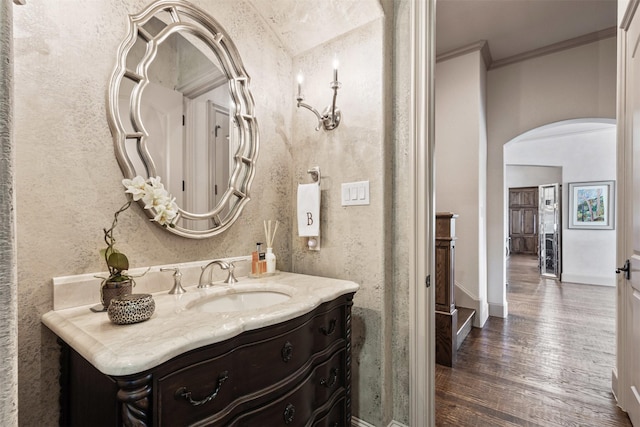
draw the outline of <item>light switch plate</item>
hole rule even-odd
[[[342,183],[342,206],[369,205],[370,203],[369,180],[363,181],[347,183]]]

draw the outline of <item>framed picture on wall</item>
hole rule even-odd
[[[615,186],[615,181],[596,181],[592,182],[587,182],[569,183],[569,222],[568,227],[571,229],[602,229],[609,230],[614,228],[614,222],[615,214],[614,210]]]

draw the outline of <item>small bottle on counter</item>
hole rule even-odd
[[[271,273],[271,274],[276,272],[276,257],[271,247],[267,247],[266,258],[266,273]]]
[[[252,259],[251,272],[252,276],[257,276],[261,274],[260,254],[261,244],[263,244],[259,242],[257,243],[256,244],[256,251],[252,252]]]

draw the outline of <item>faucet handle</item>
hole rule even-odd
[[[238,282],[237,278],[235,276],[234,271],[236,266],[235,263],[237,262],[241,262],[248,261],[245,259],[235,259],[237,260],[229,261],[228,264],[228,269],[229,271],[228,276],[224,283],[231,284]]]
[[[181,282],[182,274],[177,266],[171,268],[160,268],[160,272],[172,271],[174,272],[173,277],[174,275],[174,285],[168,293],[171,294],[182,294],[187,291],[182,287]]]

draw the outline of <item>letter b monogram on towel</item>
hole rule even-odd
[[[302,237],[316,237],[320,235],[320,187],[318,183],[310,184],[299,184],[297,195],[297,212],[298,234]]]

